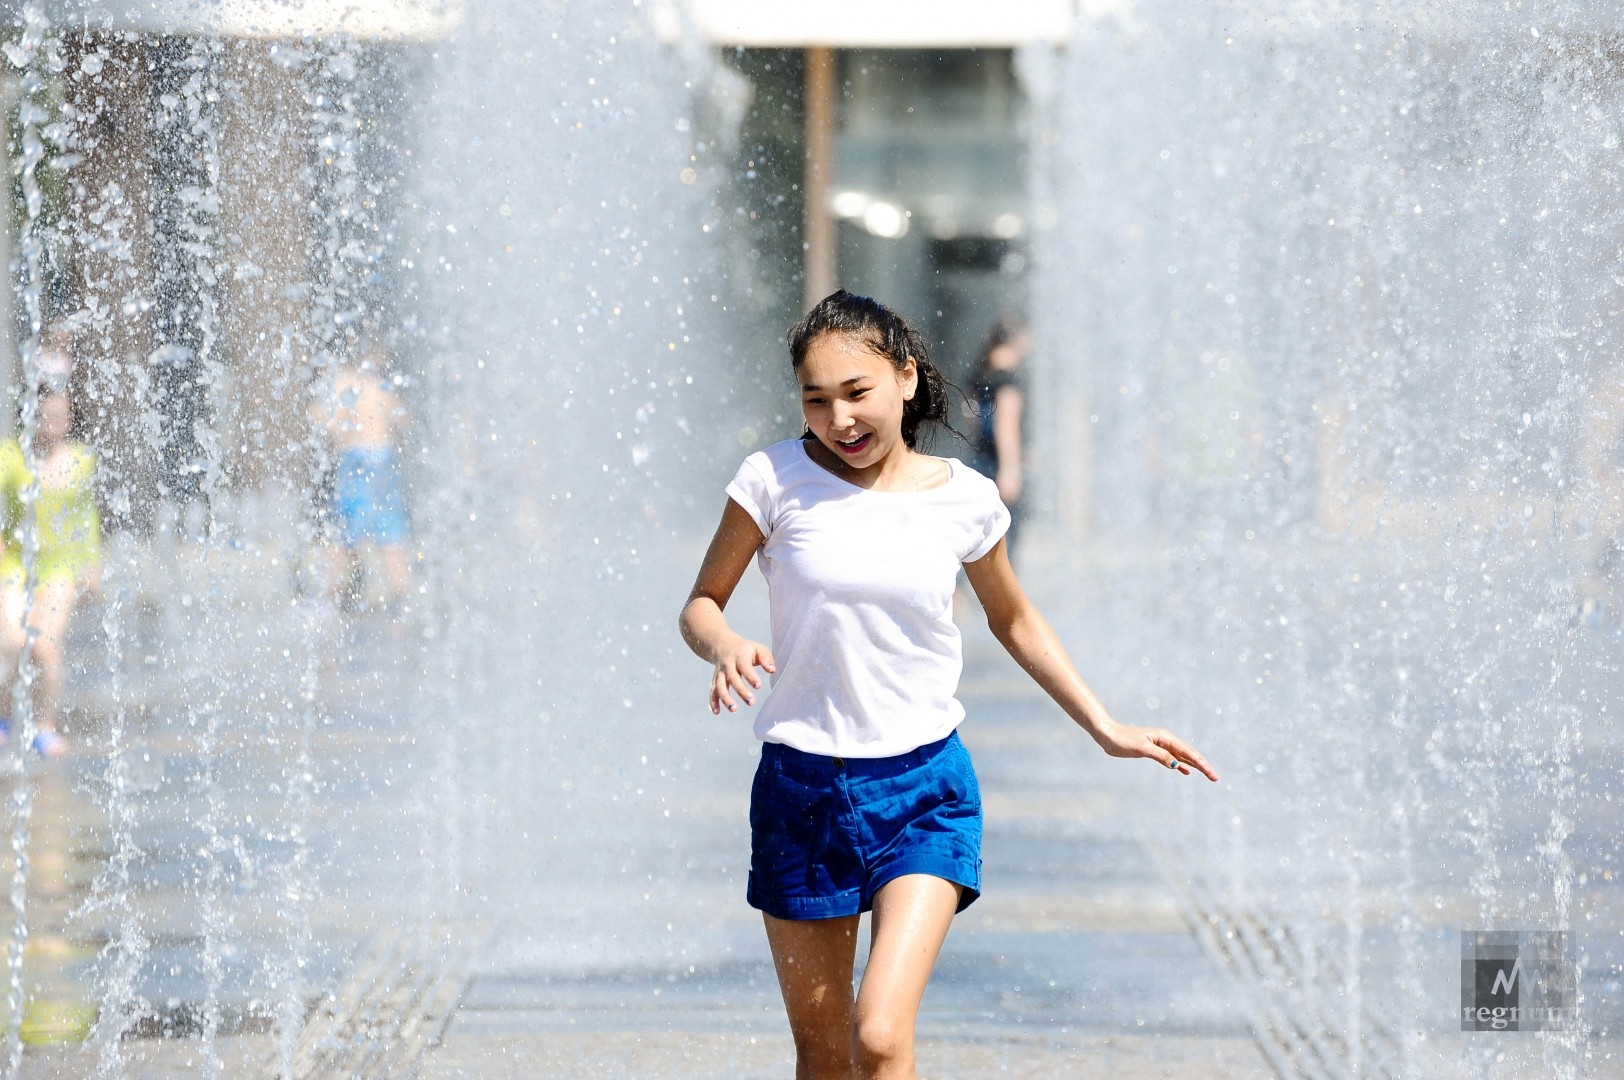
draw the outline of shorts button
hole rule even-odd
[[[833,765],[838,769],[843,769],[845,764],[844,759],[839,757],[834,757],[832,760]]]

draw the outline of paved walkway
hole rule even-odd
[[[978,765],[986,806],[986,895],[956,921],[924,1005],[920,1034],[920,1073],[933,1077],[1273,1077],[1223,972],[1210,963],[1179,913],[1173,893],[1136,837],[1144,818],[1131,807],[1144,775],[1103,757],[1024,681],[1015,667],[985,643],[973,649],[963,694],[971,719],[962,731]],[[617,961],[600,970],[564,967],[534,947],[534,928],[504,928],[492,939],[423,1074],[427,1078],[581,1077],[718,1078],[786,1077],[793,1072],[793,1054],[758,917],[745,904],[738,857],[729,872],[702,893],[669,898],[670,907],[704,906],[711,921],[703,933],[726,942],[721,954],[699,963],[666,967]],[[691,854],[704,862],[704,847],[722,840],[743,845],[747,782],[703,798]]]
[[[792,1052],[758,917],[742,901],[746,797],[756,747],[738,724],[705,725],[681,768],[629,779],[627,750],[614,739],[561,747],[542,725],[512,745],[513,803],[554,829],[550,837],[502,823],[491,865],[510,859],[514,891],[486,898],[491,924],[437,1045],[420,1058],[422,1078],[746,1078],[791,1076]],[[1145,820],[1142,782],[1169,778],[1104,758],[1047,704],[990,642],[973,643],[963,696],[972,718],[963,734],[977,760],[987,810],[986,895],[956,921],[925,1004],[920,1033],[921,1074],[933,1077],[1273,1077],[1229,986],[1184,924],[1170,886],[1136,837]],[[361,661],[327,672],[331,719],[314,737],[320,813],[312,838],[317,893],[304,960],[310,986],[345,993],[381,928],[410,922],[422,867],[400,866],[401,825],[418,828],[416,776],[437,768],[404,687],[382,692],[379,675],[406,646],[385,632],[360,628]],[[138,839],[152,855],[134,892],[154,948],[139,987],[151,1003],[179,1002],[168,1014],[183,1029],[202,992],[195,848],[195,749],[176,710],[156,700],[139,733],[173,799],[145,804]],[[271,1077],[278,1045],[268,1030],[264,995],[288,951],[286,909],[273,902],[286,879],[270,871],[286,854],[276,833],[238,836],[228,864],[223,1036],[216,1042],[223,1077]],[[57,964],[30,961],[39,1000],[92,1010],[90,954],[107,931],[100,922],[68,919],[105,854],[106,827],[75,787],[99,766],[90,758],[45,772],[37,811],[36,860],[70,858],[72,886],[55,900],[36,898],[36,946],[61,951]],[[225,743],[224,820],[238,821],[275,807],[257,785],[280,773],[287,746],[234,723]],[[145,1038],[124,1044],[127,1076],[155,1080],[204,1075],[197,1039]],[[24,1075],[41,1080],[93,1075],[90,1047],[31,1047]],[[581,727],[558,725],[562,743],[580,739]],[[379,1006],[377,992],[351,1016]]]
[[[129,661],[132,843],[143,852],[125,893],[149,948],[132,985],[147,1005],[146,1035],[122,1045],[129,1078],[155,1080],[206,1075],[196,1022],[214,962],[222,1077],[274,1076],[276,1004],[297,971],[317,1008],[315,1037],[327,1046],[394,1047],[427,1078],[577,1077],[742,1078],[790,1076],[790,1044],[758,917],[743,903],[747,792],[756,754],[744,717],[710,718],[699,704],[703,672],[657,629],[648,632],[649,676],[620,680],[601,658],[512,652],[526,672],[592,671],[578,697],[550,703],[557,677],[533,701],[492,701],[492,715],[448,719],[426,671],[439,671],[435,641],[365,619],[343,635],[320,679],[321,723],[302,730],[287,700],[264,701],[208,680],[210,665],[153,647],[165,624],[154,616],[150,632],[134,619]],[[1179,871],[1153,858],[1144,837],[1182,828],[1196,782],[1101,756],[978,629],[970,629],[963,699],[987,810],[986,895],[955,923],[923,1010],[920,1067],[924,1077],[1264,1077],[1276,1075],[1250,1025],[1247,990],[1190,929]],[[53,1080],[96,1075],[94,1050],[76,1046],[100,1004],[93,958],[124,918],[119,905],[83,906],[116,841],[87,793],[103,764],[89,753],[42,769],[34,820],[27,1019],[31,1045],[23,1075]],[[1427,985],[1424,1027],[1438,1065],[1417,1076],[1542,1079],[1537,1039],[1463,1036],[1449,1028],[1458,928],[1470,921],[1456,888],[1418,931],[1418,951],[1374,949],[1363,985],[1373,990],[1419,976]],[[1580,881],[1600,1023],[1594,1076],[1616,1075],[1617,958],[1601,929],[1621,925],[1612,871]],[[359,983],[389,931],[413,926],[448,880],[471,882],[476,891],[443,915],[450,949],[413,958],[395,982]],[[1620,752],[1588,740],[1583,821],[1568,848],[1583,866],[1610,866],[1616,847],[1607,824]],[[267,637],[235,641],[244,661],[274,667],[256,686],[294,686],[308,627],[291,615]],[[314,801],[303,870],[289,832],[289,786],[306,735]],[[1085,668],[1102,691],[1132,664],[1096,626]],[[203,755],[187,695],[215,693],[224,719],[216,754]],[[203,856],[210,799],[219,825],[211,891]],[[737,603],[741,629],[762,615],[753,575]],[[400,979],[418,979],[434,1009],[404,1008]],[[75,720],[98,731],[93,682]],[[401,1069],[311,1072],[314,1077],[402,1075]],[[1378,935],[1381,895],[1363,901]],[[676,599],[659,596],[636,607],[675,610]],[[1409,955],[1420,976],[1382,966]],[[1062,595],[1061,610],[1100,610]],[[570,629],[586,652],[601,643]]]

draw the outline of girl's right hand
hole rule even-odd
[[[754,670],[758,666],[770,675],[776,672],[775,662],[767,646],[740,637],[719,650],[715,662],[709,697],[709,705],[713,714],[719,715],[723,705],[731,712],[736,712],[738,707],[731,693],[736,690],[746,705],[754,705],[753,689],[759,689],[763,683]]]

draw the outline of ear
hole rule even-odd
[[[917,363],[914,359],[910,358],[906,361],[905,367],[898,372],[898,380],[902,390],[902,396],[905,401],[912,400],[917,390],[919,374]]]

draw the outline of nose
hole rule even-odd
[[[852,425],[853,419],[849,408],[846,404],[836,401],[831,408],[831,427],[838,429],[842,429]]]

